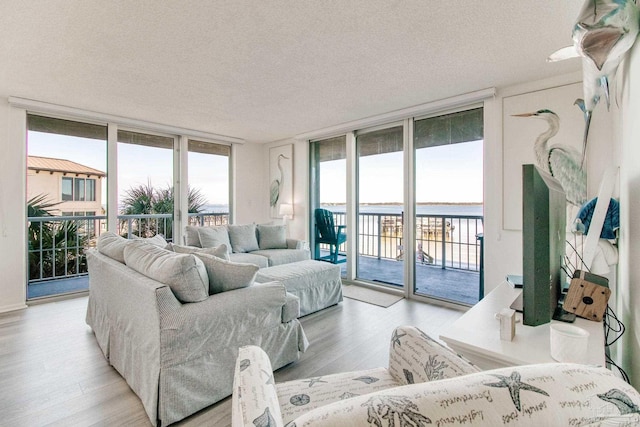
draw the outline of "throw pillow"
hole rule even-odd
[[[113,232],[106,232],[99,236],[97,243],[97,248],[100,253],[124,264],[125,263],[124,254],[124,250],[129,241],[126,239]]]
[[[161,283],[168,285],[178,300],[184,303],[202,301],[208,298],[208,281],[207,272],[202,261],[198,258],[191,254],[177,254],[156,246],[136,241],[125,246],[124,257],[126,265],[136,271]]]
[[[213,227],[197,227],[198,236],[199,236],[200,247],[205,248],[218,246],[224,243],[230,250],[231,245],[228,232],[226,226],[217,226]]]
[[[136,235],[132,235],[132,240],[142,241],[146,243],[151,244],[158,247],[163,248],[167,245],[167,241],[166,240],[162,235],[158,234],[154,236],[149,238],[143,238]]]
[[[183,245],[170,244],[170,250],[171,250],[177,253],[185,253],[189,254],[202,253],[215,256],[222,259],[229,260],[228,247],[224,244],[215,247],[207,248],[201,248],[190,246],[181,246]]]
[[[252,264],[238,263],[227,261],[211,255],[200,253],[193,254],[203,262],[207,272],[209,280],[209,295],[218,293],[251,286],[254,281],[259,268],[258,266]]]
[[[259,247],[261,250],[268,249],[287,249],[286,232],[286,225],[259,225],[257,226],[259,238]]]
[[[200,227],[190,226],[185,226],[184,245],[196,247],[201,247],[200,242],[198,231]]]
[[[249,224],[245,225],[228,225],[228,233],[232,249],[234,253],[241,253],[254,251],[260,249],[258,243],[256,233],[256,228],[255,224]]]

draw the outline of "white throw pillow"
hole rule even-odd
[[[136,271],[161,283],[168,285],[178,300],[184,303],[202,301],[208,298],[208,292],[209,282],[203,262],[192,254],[177,254],[159,247],[141,242],[134,241],[125,246],[124,257],[126,265]]]
[[[188,246],[201,247],[199,235],[198,230],[201,227],[189,226],[185,226],[184,244]]]
[[[192,246],[187,246],[177,245],[171,243],[167,245],[166,249],[173,251],[177,253],[185,253],[189,254],[202,253],[215,256],[222,259],[229,260],[228,248],[226,244],[221,244],[221,245],[209,248],[200,248]]]
[[[248,224],[246,225],[228,225],[228,233],[232,249],[234,253],[242,253],[254,251],[260,249],[258,244],[256,232],[256,224]]]
[[[225,243],[230,250],[231,245],[228,232],[226,226],[217,226],[213,227],[197,227],[198,234],[201,248],[215,247]]]
[[[258,225],[257,227],[259,238],[259,247],[261,250],[270,249],[287,249],[286,232],[286,225]]]
[[[124,253],[124,249],[130,241],[113,232],[106,232],[98,237],[97,246],[98,252],[121,263],[125,264]]]
[[[163,248],[167,245],[167,241],[166,240],[162,235],[158,234],[154,236],[149,238],[143,238],[136,235],[132,235],[132,239],[130,240],[142,241],[146,243],[151,244],[158,247]]]
[[[209,281],[209,295],[218,293],[251,286],[255,279],[259,267],[253,264],[237,263],[227,261],[211,255],[200,253],[193,253],[204,263]]]

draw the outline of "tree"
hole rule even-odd
[[[125,196],[122,201],[121,214],[126,215],[143,215],[166,214],[173,214],[174,210],[174,188],[169,185],[155,190],[150,181],[146,183],[131,187],[125,191]],[[126,222],[127,227],[131,224],[131,232],[136,235],[143,237],[150,237],[158,233],[162,234],[167,238],[171,238],[172,234],[172,218],[165,221],[161,221],[157,218],[133,218],[121,223],[121,229],[123,229]],[[200,213],[206,203],[206,199],[199,189],[188,188],[188,213]]]
[[[87,272],[86,259],[84,252],[86,237],[78,232],[78,224],[75,220],[59,221],[50,221],[30,220],[28,230],[29,280],[51,278]],[[27,203],[27,214],[29,218],[53,217],[52,212],[54,207],[59,204],[48,201],[46,195],[42,194],[30,199]]]

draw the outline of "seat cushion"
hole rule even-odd
[[[266,257],[259,255],[251,253],[229,253],[229,260],[233,262],[248,263],[256,265],[260,268],[264,268],[269,266],[269,261]]]
[[[251,252],[251,254],[265,257],[268,261],[268,266],[274,266],[292,263],[311,259],[309,250],[299,249],[267,249],[265,250],[256,250]]]
[[[394,387],[400,385],[385,368],[376,368],[368,370],[327,375],[308,379],[285,382],[276,385],[277,393],[283,419],[285,425],[289,422],[312,410],[335,402]]]

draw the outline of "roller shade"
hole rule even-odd
[[[70,136],[102,140],[107,140],[107,127],[103,125],[99,125],[54,118],[28,114],[27,117],[27,127],[29,131],[33,131],[47,133]]]
[[[168,149],[173,149],[174,138],[130,131],[122,130],[118,130],[117,137],[119,143],[124,143]]]
[[[479,140],[483,140],[483,108],[469,110],[415,121],[414,134],[414,143],[415,149],[460,143]]]
[[[227,145],[213,143],[189,139],[188,142],[188,151],[193,152],[223,156],[230,157],[231,153],[231,147]]]

